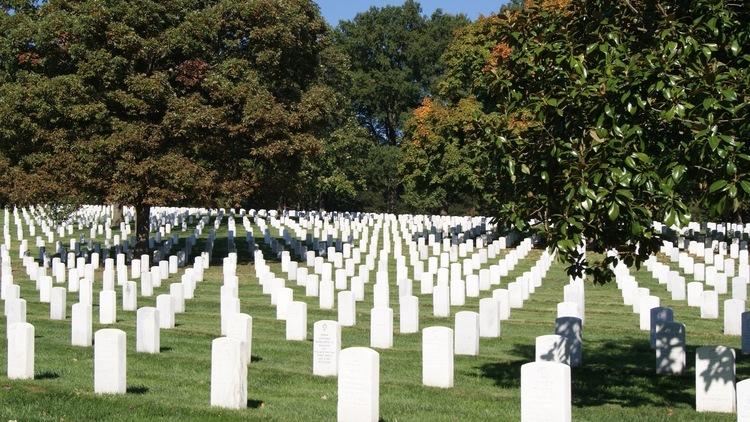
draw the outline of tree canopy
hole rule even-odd
[[[2,183],[3,196],[15,203],[41,202],[48,198],[72,198],[134,205],[139,213],[139,242],[146,242],[149,205],[180,204],[234,206],[271,184],[277,193],[283,194],[301,167],[304,157],[318,151],[340,113],[341,96],[335,80],[338,70],[329,68],[330,33],[315,4],[305,0],[201,1],[60,1],[34,6],[5,2],[0,24],[0,81],[0,165],[9,183]]]
[[[419,105],[423,97],[431,94],[436,80],[442,71],[441,55],[452,38],[454,31],[468,23],[466,16],[445,14],[439,9],[429,17],[423,16],[420,4],[412,0],[406,0],[402,6],[371,7],[368,11],[358,14],[353,20],[340,22],[336,32],[337,44],[348,55],[351,71],[351,87],[349,92],[357,117],[374,138],[389,145],[397,145],[401,140],[404,119],[413,108]]]
[[[748,119],[749,77],[748,26],[750,11],[746,6],[724,1],[556,1],[549,0],[482,19],[461,31],[445,55],[446,71],[440,83],[440,99],[457,114],[469,100],[482,104],[472,119],[482,129],[464,134],[463,143],[475,145],[467,154],[488,166],[474,169],[484,176],[479,186],[487,194],[483,209],[495,215],[500,225],[538,232],[548,245],[558,248],[570,263],[572,274],[586,269],[602,280],[610,260],[584,262],[578,246],[587,244],[592,251],[619,249],[628,264],[640,262],[659,246],[662,233],[655,232],[651,222],[686,223],[690,217],[689,205],[696,202],[711,218],[746,218],[750,196],[750,158],[747,141],[750,124]],[[432,147],[417,130],[411,134],[411,142],[425,150]],[[445,121],[425,119],[428,131],[440,131]]]

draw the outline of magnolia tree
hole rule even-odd
[[[238,206],[248,196],[274,182],[276,191],[283,192],[307,155],[316,153],[338,110],[338,93],[328,82],[332,78],[326,61],[320,59],[329,48],[329,31],[315,4],[305,0],[202,1],[60,1],[48,2],[0,2],[5,12],[0,15],[0,179],[0,200],[17,204],[29,203],[98,201],[134,206],[137,214],[137,251],[147,249],[150,206],[158,205]]]
[[[606,267],[613,261],[597,254],[585,261],[578,247],[586,243],[589,251],[602,252],[615,247],[628,265],[640,263],[659,247],[663,234],[652,227],[653,220],[671,225],[689,222],[691,205],[706,211],[706,217],[744,221],[750,210],[750,118],[747,105],[750,98],[749,8],[739,3],[699,0],[687,1],[547,1],[479,20],[463,30],[445,54],[446,74],[441,83],[441,101],[459,113],[466,101],[480,101],[481,107],[471,109],[473,123],[465,133],[466,156],[480,164],[474,169],[482,178],[475,185],[485,192],[483,207],[497,217],[498,224],[538,233],[569,262],[571,274],[592,273],[601,282],[611,274]],[[436,134],[442,128],[423,115],[414,116]],[[411,138],[412,142],[424,142],[418,130]]]

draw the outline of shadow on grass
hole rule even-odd
[[[137,385],[133,386],[130,386],[126,388],[126,393],[131,394],[141,395],[145,394],[149,392],[149,388],[141,385]]]
[[[637,338],[625,338],[617,342],[606,341],[587,344],[584,342],[582,366],[571,371],[573,405],[580,407],[597,406],[612,404],[628,407],[635,407],[648,405],[665,406],[684,404],[690,406],[694,405],[694,365],[695,347],[687,347],[688,366],[682,375],[656,375],[655,370],[655,352],[651,350],[648,340]],[[498,387],[513,389],[520,388],[520,378],[521,366],[534,360],[534,346],[516,344],[511,351],[510,361],[483,364],[478,367],[481,376],[492,379]]]
[[[34,379],[39,380],[51,379],[55,379],[59,378],[59,374],[57,372],[49,371],[43,371],[34,375]]]
[[[161,353],[165,352],[169,352],[173,351],[173,348],[171,347],[160,347],[160,351]]]
[[[251,363],[255,362],[259,362],[263,360],[263,358],[259,356],[253,355],[251,355]]]
[[[247,408],[251,408],[256,409],[261,408],[264,406],[264,402],[260,400],[247,399]]]

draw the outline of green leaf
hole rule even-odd
[[[734,56],[737,56],[738,55],[740,51],[740,47],[736,39],[733,39],[731,44],[730,45],[730,50]]]
[[[672,168],[672,177],[675,182],[678,182],[682,177],[686,170],[686,167],[682,165],[679,165]]]
[[[725,187],[725,185],[726,187],[728,182],[725,180],[718,180],[714,182],[713,182],[709,188],[709,193],[713,193]]]
[[[729,161],[726,165],[726,171],[729,176],[732,176],[736,174],[737,169],[735,164],[733,161]]]
[[[607,212],[608,217],[610,221],[613,221],[617,219],[619,215],[619,207],[618,205],[614,200],[610,205]]]
[[[746,181],[747,180],[743,180],[739,182],[741,188],[748,194],[750,194],[750,182]]]
[[[736,93],[733,89],[729,88],[721,91],[725,99],[729,101],[735,101],[737,98]]]
[[[710,136],[708,139],[709,146],[710,146],[712,150],[716,150],[719,144],[720,140],[720,138],[716,136]]]

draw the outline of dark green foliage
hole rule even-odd
[[[684,223],[690,218],[688,204],[698,204],[711,218],[745,220],[750,209],[750,156],[747,143],[750,126],[747,103],[750,98],[750,58],[748,54],[750,10],[744,5],[720,1],[640,1],[632,2],[548,0],[481,20],[462,31],[445,56],[446,74],[440,85],[442,96],[458,115],[461,99],[479,100],[482,110],[473,117],[482,130],[465,134],[464,144],[474,143],[465,159],[480,158],[481,189],[486,193],[486,210],[496,215],[500,224],[524,230],[536,230],[572,264],[571,273],[588,268],[597,276],[604,276],[606,261],[582,262],[576,247],[586,242],[591,250],[621,249],[628,264],[639,262],[659,246],[661,235],[653,230],[651,222]],[[443,131],[435,121],[429,128],[436,132]]]
[[[352,77],[350,95],[359,120],[377,140],[392,145],[397,145],[401,139],[403,122],[408,112],[419,104],[423,98],[433,92],[435,80],[442,72],[441,54],[452,38],[454,31],[468,23],[466,16],[446,14],[439,10],[429,17],[423,16],[420,5],[412,0],[408,0],[401,6],[371,7],[369,11],[359,14],[351,21],[341,22],[337,29],[337,43],[349,57]]]
[[[174,204],[233,206],[262,189],[288,193],[305,157],[318,151],[340,109],[341,99],[336,86],[342,75],[320,59],[329,57],[329,31],[315,4],[305,0],[203,1],[88,1],[50,1],[38,7],[13,7],[14,12],[0,15],[0,62],[0,166],[15,177],[0,189],[5,199],[14,203],[50,202],[69,197],[73,201],[104,201],[136,206],[140,215],[152,205]]]

